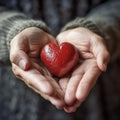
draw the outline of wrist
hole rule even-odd
[[[65,25],[62,29],[62,31],[64,31],[75,28],[79,27],[83,27],[88,29],[97,34],[101,36],[103,36],[101,32],[97,26],[96,24],[91,21],[84,18],[76,18],[76,19],[72,21]]]

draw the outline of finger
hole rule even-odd
[[[54,87],[55,86],[51,86],[54,84],[50,85],[52,84],[48,81],[51,81],[47,79],[41,75],[41,73],[35,70],[31,70],[25,71],[21,69],[17,66],[14,63],[13,65],[13,70],[16,76],[20,76],[18,77],[23,80],[26,84],[36,92],[39,94],[47,100],[51,102],[54,106],[56,106],[57,109],[62,109],[65,104],[63,98],[63,92],[60,92],[60,90],[57,89],[58,91],[55,90]],[[59,91],[59,94],[58,92]]]
[[[71,113],[76,112],[77,108],[69,107],[64,107],[64,111],[68,113]]]
[[[66,90],[65,97],[65,101],[67,105],[72,105],[75,100],[76,100],[76,96],[75,96],[78,84],[80,79],[79,80],[80,76],[79,75],[75,75],[77,76],[74,76],[70,79]]]
[[[109,62],[110,58],[109,53],[104,51],[103,52],[98,54],[97,57],[97,63],[99,68],[104,72],[106,71],[108,62]],[[104,54],[103,55],[103,53],[104,53]]]
[[[67,85],[69,81],[69,78],[62,78],[59,80],[59,84],[61,88],[64,92],[65,94],[67,86]]]
[[[29,69],[30,65],[30,62],[28,57],[26,53],[27,49],[28,51],[27,45],[28,47],[27,42],[27,41],[23,39],[22,41],[21,39],[23,38],[21,38],[17,36],[12,40],[12,41],[10,45],[11,45],[10,50],[10,61],[18,66],[22,69],[25,70]]]
[[[47,78],[53,87],[54,89],[54,94],[50,96],[48,96],[48,100],[55,106],[56,106],[57,109],[63,109],[64,105],[65,107],[64,96],[64,92],[63,91],[55,80],[49,76],[45,77]]]
[[[57,95],[55,95],[62,99],[64,99],[64,92],[56,81],[56,80],[49,76],[46,76],[46,77],[49,81],[55,90]]]
[[[53,95],[54,93],[55,95],[54,90],[52,86],[47,79],[43,76],[42,76],[40,72],[35,69],[32,69],[25,71],[19,68],[17,65],[13,64],[13,72],[14,72],[16,76],[20,76],[18,77],[23,80],[26,84],[33,87],[38,91],[48,95]]]
[[[95,56],[97,60],[98,67],[103,71],[106,71],[107,65],[109,61],[110,57],[109,53],[104,42],[102,38],[100,37],[93,36],[91,39],[90,44],[91,44],[91,48],[92,52]]]
[[[73,73],[68,83],[65,95],[65,101],[68,106],[72,105],[76,100],[76,91],[78,87],[80,81],[83,75],[84,74],[82,69],[80,68],[81,66],[77,68]]]
[[[50,96],[41,92],[34,87],[35,86],[27,85],[37,93],[41,95],[45,100],[47,100],[52,104],[58,109],[63,109],[65,105],[65,104],[64,100],[59,97],[57,93]]]
[[[99,69],[100,68],[92,68],[88,70],[87,70],[84,75],[79,84],[78,89],[77,87],[76,97],[81,104],[84,100],[85,100],[89,93],[91,89],[95,84],[97,79],[99,76],[101,72]]]
[[[59,97],[57,93],[50,96],[50,95],[45,94],[41,92],[39,94],[46,100],[48,101],[58,109],[63,109],[65,105],[65,104],[64,100]],[[34,89],[34,88],[33,87],[33,89]]]
[[[10,58],[11,62],[17,65],[22,69],[24,70],[28,70],[30,67],[30,63],[29,59],[27,55],[24,51],[21,50],[17,50],[16,53],[11,51]]]
[[[49,101],[58,109],[63,109],[65,105],[65,104],[64,100],[58,97],[59,96],[55,96],[53,97],[49,97]]]
[[[58,109],[63,109],[64,105],[65,107],[64,97],[64,93],[60,88],[56,81],[51,78],[51,77],[48,76],[46,77],[51,84],[54,89],[54,94],[49,94],[51,95],[43,93],[36,90],[35,87],[31,86],[31,88],[41,95],[42,97],[49,101]]]
[[[75,112],[80,105],[81,103],[80,102],[76,100],[74,104],[70,106],[66,106],[65,105],[64,110],[69,113]]]

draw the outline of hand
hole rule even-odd
[[[63,99],[64,95],[63,91],[62,90],[54,78],[52,78],[50,74],[40,62],[39,53],[40,55],[40,50],[43,46],[45,44],[49,42],[53,42],[57,41],[50,35],[38,28],[32,27],[24,30],[16,36],[15,36],[11,42],[10,47],[10,58],[12,65],[13,71],[16,76],[22,80],[31,88],[38,93],[45,99],[49,101],[59,109],[63,107],[64,105],[65,104]]]
[[[80,59],[82,59],[76,69],[72,72],[70,77],[63,78],[59,80],[59,83],[62,89],[64,90],[65,94],[65,99],[64,97],[65,103],[68,105],[63,109],[67,112],[74,112],[86,98],[88,95],[90,91],[95,84],[97,79],[102,71],[106,71],[107,65],[108,62],[110,57],[105,45],[104,41],[101,37],[96,34],[85,28],[80,27],[74,29],[68,30],[59,34],[57,37],[58,43],[60,44],[63,42],[69,42],[73,44],[78,50],[80,55]]]

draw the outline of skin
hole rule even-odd
[[[69,42],[73,44],[79,50],[80,58],[82,58],[82,61],[78,66],[73,72],[69,78],[63,78],[59,83],[60,85],[63,89],[65,93],[65,97],[64,98],[65,102],[67,105],[68,106],[63,109],[67,112],[72,112],[76,111],[76,110],[87,97],[90,92],[92,88],[95,84],[97,79],[101,73],[102,71],[106,71],[108,60],[109,62],[110,57],[109,53],[105,45],[103,38],[94,33],[87,29],[80,27],[82,28],[77,28],[60,33],[57,37],[57,40],[60,45],[63,42]]]
[[[24,81],[26,85],[31,88],[45,99],[49,101],[55,106],[59,109],[63,107],[65,103],[63,99],[64,93],[63,91],[57,83],[54,78],[52,78],[50,74],[46,68],[40,63],[40,57],[39,59],[40,50],[46,43],[51,42],[55,43],[56,40],[50,35],[46,33],[38,28],[31,27],[24,30],[15,37],[14,38],[11,42],[10,47],[10,58],[12,65],[12,69],[15,75],[20,79]]]
[[[103,38],[85,28],[79,27],[74,29],[68,30],[59,34],[56,39],[52,36],[38,28],[32,27],[24,30],[16,36],[15,36],[11,42],[10,47],[11,45],[10,54],[10,58],[12,65],[13,71],[16,76],[22,80],[31,88],[45,99],[51,102],[56,108],[60,109],[64,109],[67,113],[75,112],[77,109],[86,98],[95,84],[97,79],[101,73],[102,71],[106,71],[107,65],[109,61],[110,57],[109,53],[104,42]],[[48,42],[51,42],[60,44],[63,42],[69,42],[75,45],[75,46],[78,50],[82,61],[80,61],[78,65],[74,71],[67,77],[63,77],[56,81],[56,79],[51,76],[51,75],[45,67],[40,63],[39,56],[40,49]]]

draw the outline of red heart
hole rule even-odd
[[[40,55],[41,59],[50,72],[56,76],[61,77],[62,77],[72,70],[78,62],[78,57],[79,57],[77,49],[71,44],[66,42],[65,42],[60,45],[60,46],[56,44],[50,43],[46,44],[42,49],[40,53]]]

